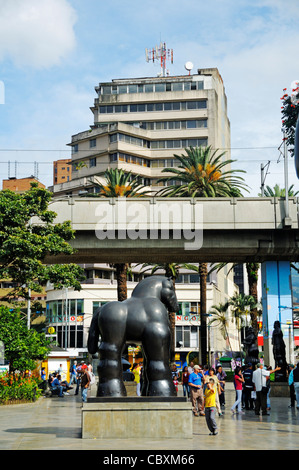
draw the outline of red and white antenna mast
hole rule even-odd
[[[164,78],[166,75],[166,60],[170,60],[171,64],[173,64],[173,49],[169,49],[166,47],[166,43],[161,42],[159,46],[155,46],[155,48],[145,50],[146,54],[146,60],[147,62],[152,61],[152,62],[159,61],[161,64],[161,74]]]

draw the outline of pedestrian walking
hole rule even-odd
[[[236,393],[236,400],[235,402],[231,408],[232,413],[235,414],[236,412],[236,407],[239,414],[245,414],[242,410],[242,396],[244,379],[242,374],[241,369],[238,365],[235,370],[234,381]]]
[[[134,376],[134,381],[136,384],[136,392],[137,396],[139,396],[141,395],[140,384],[140,371],[141,369],[138,363],[134,363],[133,365],[132,372]]]
[[[225,382],[227,375],[223,369],[221,365],[217,365],[216,371],[216,375],[218,379],[219,383],[221,387],[221,393],[219,396],[220,405],[223,409],[225,406]]]
[[[270,366],[266,368],[268,369],[266,370],[270,371],[270,375],[269,376],[266,380],[266,385],[268,389],[267,396],[267,410],[270,410],[271,408],[270,394],[271,392],[271,381],[274,381],[275,379],[275,374],[274,374],[271,366]]]
[[[244,394],[244,399],[245,409],[248,410],[254,410],[254,401],[252,395],[253,390],[254,392],[254,384],[252,380],[253,372],[253,367],[251,363],[247,363],[247,369],[246,367],[243,374],[244,382],[244,386],[243,390]]]
[[[209,377],[208,382],[204,386],[204,393],[205,413],[205,417],[208,428],[210,431],[210,435],[216,435],[218,434],[216,418],[216,401],[215,382],[213,377]]]
[[[189,399],[190,395],[190,390],[188,382],[189,382],[189,377],[188,366],[185,366],[182,372],[181,378],[183,389],[183,394],[185,398],[187,396]]]
[[[87,368],[83,368],[83,373],[81,377],[81,390],[82,402],[87,402],[87,394],[90,382],[90,377]]]
[[[215,396],[216,408],[217,411],[219,416],[222,416],[222,410],[221,412],[220,402],[219,398],[222,392],[222,388],[221,387],[218,379],[216,375],[215,374],[215,369],[212,367],[209,368],[209,373],[208,378],[213,378],[213,384],[215,392]]]
[[[70,385],[74,384],[73,383],[77,385],[77,361],[74,361],[74,362],[70,369]]]
[[[260,411],[262,411],[262,415],[270,415],[267,412],[267,397],[268,389],[266,383],[267,377],[270,377],[270,371],[263,369],[263,364],[257,364],[257,369],[253,373],[253,378],[252,378],[255,388],[256,393],[255,410],[255,414],[258,415],[260,414]],[[271,373],[274,373],[282,368],[278,367],[271,371]]]
[[[190,393],[192,405],[192,410],[195,416],[204,416],[204,399],[203,392],[204,378],[203,373],[199,366],[195,364],[193,373],[189,375],[189,381]]]

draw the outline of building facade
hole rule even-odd
[[[72,160],[70,159],[59,159],[61,160],[54,161],[53,164],[53,185],[59,184],[71,181],[72,177]]]
[[[6,179],[3,180],[2,185],[2,189],[5,190],[10,190],[17,193],[22,193],[31,189],[31,183],[37,183],[39,188],[46,188],[44,187],[46,186],[33,176],[29,176],[31,177],[19,178],[13,177]]]
[[[101,83],[95,88],[97,96],[91,109],[93,116],[93,123],[89,129],[72,136],[70,144],[72,151],[72,181],[54,185],[54,197],[62,194],[77,195],[83,192],[96,193],[95,182],[101,177],[107,168],[121,168],[125,171],[139,176],[142,184],[156,190],[161,189],[158,180],[163,169],[179,165],[175,154],[182,155],[186,147],[207,146],[227,152],[224,158],[230,158],[230,124],[227,114],[227,100],[222,79],[217,69],[199,69],[197,74],[183,76],[112,80],[107,83]]]

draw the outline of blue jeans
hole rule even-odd
[[[55,390],[59,390],[59,394],[58,395],[59,397],[63,396],[63,387],[61,385],[57,385],[53,387],[52,388],[53,392]]]
[[[87,402],[87,396],[88,388],[82,388],[81,392],[82,396],[82,400],[83,402]]]
[[[190,392],[189,385],[184,383],[183,386],[183,390],[184,398],[187,394],[188,398],[190,396]]]
[[[243,411],[242,410],[241,406],[242,400],[242,390],[236,390],[237,398],[235,402],[231,408],[232,412],[237,406],[239,412]]]
[[[71,374],[70,383],[69,381],[69,386],[73,385],[71,384],[73,383],[77,384],[77,379],[75,374]]]
[[[299,408],[299,382],[294,382],[294,389],[296,397],[297,404],[297,408]]]

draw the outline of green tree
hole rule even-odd
[[[218,328],[220,332],[223,337],[228,343],[231,351],[232,351],[228,330],[229,326],[229,319],[228,310],[230,306],[230,302],[226,302],[224,303],[220,303],[217,305],[213,305],[208,313],[213,317],[209,320],[209,324]]]
[[[235,170],[231,169],[231,165],[236,160],[225,159],[225,152],[219,153],[218,149],[212,150],[211,146],[206,147],[185,148],[186,155],[173,155],[181,164],[176,168],[166,168],[161,172],[171,173],[171,176],[163,177],[159,181],[166,183],[173,181],[176,183],[165,187],[156,194],[166,196],[191,197],[241,197],[243,190],[249,190],[244,179],[236,173],[246,173],[242,170]],[[200,298],[201,338],[201,361],[206,364],[207,354],[207,323],[206,319],[207,309],[206,288],[208,272],[208,266],[207,262],[199,262],[200,286]]]
[[[33,329],[28,330],[27,327],[26,319],[20,310],[12,310],[5,306],[0,305],[0,341],[3,341],[5,349],[5,357],[9,362],[9,372],[13,374],[17,369],[21,372],[34,369],[36,365],[36,361],[45,359],[47,356],[50,349],[49,346],[50,342],[46,338],[44,333],[39,333]]]
[[[63,287],[73,287],[77,290],[81,289],[80,281],[85,278],[83,269],[74,263],[46,265],[45,260],[48,255],[54,256],[61,253],[70,255],[74,252],[69,242],[75,236],[69,221],[62,223],[55,224],[56,213],[47,209],[53,196],[47,189],[38,188],[37,183],[32,183],[31,189],[23,194],[18,194],[9,190],[0,190],[0,279],[8,279],[16,283],[16,287],[3,300],[18,296],[28,299],[28,289],[38,292],[42,292],[42,287],[50,281],[57,290]]]

